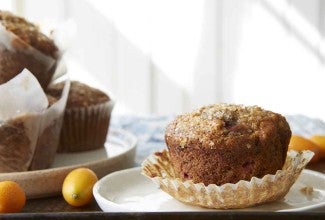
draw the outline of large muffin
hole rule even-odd
[[[226,183],[235,183],[241,180],[249,180],[253,177],[262,177],[267,174],[274,174],[277,170],[281,169],[285,161],[288,145],[291,135],[291,130],[285,118],[279,114],[264,110],[256,106],[248,106],[228,104],[217,104],[200,108],[196,111],[179,116],[166,127],[165,140],[170,153],[171,161],[173,165],[177,176],[183,180],[191,180],[195,183],[214,184],[220,185]]]
[[[72,81],[67,101],[63,123],[61,131],[60,143],[59,145],[58,152],[73,152],[97,149],[103,147],[107,136],[110,119],[110,114],[113,108],[113,104],[109,96],[103,92],[78,81]],[[56,97],[60,97],[65,83],[58,83],[49,86],[46,93]]]
[[[11,79],[18,74],[25,68],[26,68],[32,72],[38,80],[43,88],[46,88],[50,81],[53,75],[58,57],[58,49],[53,40],[42,33],[36,25],[7,11],[0,11],[0,22],[1,26],[0,31],[1,38],[0,41],[0,84],[4,83]]]

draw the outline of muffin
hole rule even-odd
[[[33,157],[29,170],[36,170],[49,168],[53,162],[55,158],[56,152],[59,144],[61,127],[62,125],[63,116],[59,115],[54,120],[47,120],[45,119],[49,113],[46,111],[43,116],[42,125],[43,129],[40,131],[36,145],[35,151]],[[59,100],[53,96],[47,95],[48,100],[49,104],[49,108]],[[51,122],[47,125],[48,121]]]
[[[186,204],[217,209],[231,209],[244,208],[278,200],[285,196],[313,156],[313,152],[309,151],[296,152],[291,150],[287,152],[287,148],[291,134],[290,128],[284,117],[279,114],[264,110],[256,106],[247,106],[228,104],[219,104],[203,107],[193,112],[179,116],[166,127],[165,139],[168,149],[152,154],[142,162],[142,174],[148,177],[164,191],[176,199]]]
[[[60,143],[58,148],[58,152],[76,152],[97,149],[103,147],[107,136],[112,108],[114,103],[107,94],[97,89],[76,81],[72,81],[69,93],[61,132]],[[47,93],[55,97],[60,96],[64,85],[62,82],[48,86]]]
[[[43,88],[46,88],[52,78],[59,55],[59,51],[52,39],[41,33],[37,26],[21,17],[16,16],[9,12],[5,11],[0,11],[0,84],[7,82],[9,80],[18,74],[25,68],[32,72],[38,80]]]
[[[256,106],[246,106],[230,104],[218,104],[203,107],[191,113],[184,114],[179,116],[166,127],[165,139],[176,176],[184,181],[191,180],[195,183],[203,183],[206,185],[212,184],[221,185],[225,183],[235,183],[241,180],[249,180],[253,177],[260,178],[267,174],[275,174],[276,170],[281,170],[285,161],[289,142],[291,135],[291,130],[285,118],[279,114],[264,110]]]

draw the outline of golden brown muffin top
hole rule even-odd
[[[69,93],[66,107],[68,108],[81,107],[87,107],[93,105],[100,104],[110,100],[110,98],[103,92],[97,89],[77,81],[72,81],[71,84]],[[61,95],[62,91],[64,87],[64,82],[59,83],[48,86],[47,93],[55,97],[59,98]]]
[[[234,138],[241,136],[250,136],[261,137],[265,136],[266,130],[271,125],[272,129],[279,128],[279,132],[290,130],[289,126],[284,117],[279,114],[264,110],[257,106],[247,106],[221,103],[223,104],[210,105],[203,107],[193,112],[178,116],[167,126],[166,135],[167,140],[177,141],[180,147],[185,147],[191,145],[191,143],[198,145],[201,147],[216,148],[220,146],[224,146],[233,141]]]
[[[26,43],[32,46],[43,53],[52,57],[56,59],[56,54],[58,50],[57,46],[54,44],[53,40],[47,37],[47,36],[40,32],[39,27],[34,24],[28,21],[21,17],[15,15],[7,11],[0,11],[0,21],[3,26],[9,31],[13,33]]]

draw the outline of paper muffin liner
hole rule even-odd
[[[66,102],[68,91],[66,91],[59,100],[48,109],[48,101],[46,96],[35,76],[26,69],[6,83],[0,85],[0,101],[1,105],[0,112],[0,172],[15,172],[26,171],[32,167],[40,169],[48,166],[53,161],[57,145],[52,144],[52,140],[59,139],[59,133],[55,132],[51,133],[49,126],[56,123],[56,121],[62,117]],[[66,86],[66,90],[69,90],[69,81]],[[58,129],[59,125],[54,128]],[[52,152],[55,147],[54,154]]]
[[[30,45],[26,43],[13,33],[9,31],[0,23],[0,66],[1,64],[0,73],[0,84],[4,83],[20,73],[25,67],[34,74],[43,88],[46,88],[48,84],[49,84],[54,73],[57,65],[62,55],[60,52],[57,52],[56,57],[54,58],[43,53]]]
[[[66,109],[65,112],[63,124],[61,132],[61,136],[60,143],[58,150],[59,153],[68,152],[75,152],[91,150],[97,149],[103,147],[106,140],[107,135],[109,127],[111,114],[114,106],[114,100],[109,100],[109,101],[99,104],[86,107],[74,108]]]
[[[229,209],[244,208],[264,203],[275,201],[284,197],[288,192],[304,168],[311,159],[314,153],[310,151],[297,152],[292,150],[288,152],[286,160],[282,170],[278,170],[274,175],[268,174],[261,178],[252,177],[250,181],[242,180],[234,184],[228,183],[219,186],[214,184],[206,186],[202,183],[194,183],[190,180],[184,181],[176,177],[176,174],[171,163],[168,150],[156,153],[148,157],[142,164],[142,174],[148,177],[159,186],[164,191],[176,199],[187,204],[209,208],[222,209]]]
[[[65,78],[65,84],[60,99],[58,100],[41,114],[41,119],[39,133],[34,154],[33,159],[29,168],[29,170],[36,170],[49,168],[53,162],[59,145],[61,131],[65,108],[69,92],[70,84],[70,80]]]

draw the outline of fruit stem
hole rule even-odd
[[[79,197],[79,195],[75,193],[73,193],[72,196],[73,199],[78,199]]]

